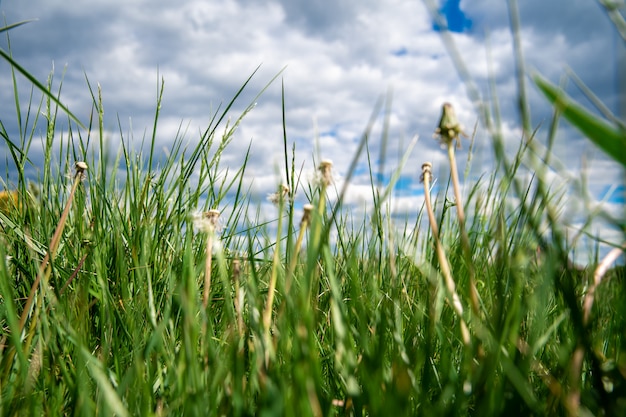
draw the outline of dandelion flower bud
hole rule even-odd
[[[462,127],[457,118],[454,109],[450,103],[444,103],[442,109],[442,114],[438,126],[435,130],[434,137],[439,139],[443,147],[449,145],[452,141],[456,141],[458,147],[460,147],[460,135],[467,136],[464,132]]]

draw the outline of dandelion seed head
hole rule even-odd
[[[213,209],[205,212],[196,212],[191,215],[195,228],[203,232],[208,232],[212,233],[219,230],[219,220],[220,212],[217,210]]]
[[[309,222],[310,220],[311,212],[313,211],[314,207],[312,204],[305,204],[303,207],[303,216],[301,221],[301,225]]]
[[[212,242],[212,252],[213,254],[218,253],[223,251],[223,245],[221,240],[219,239],[212,239],[211,244]]]
[[[88,165],[84,162],[83,161],[79,161],[75,163],[75,169],[79,172],[85,171],[88,169]]]
[[[333,163],[330,159],[325,159],[320,162],[318,169],[320,173],[320,181],[325,187],[333,183],[332,172]]]
[[[422,174],[420,177],[420,182],[424,182],[425,181],[427,174],[428,176],[428,181],[432,175],[432,163],[430,162],[426,162],[422,164]]]
[[[81,161],[76,161],[75,166],[76,176],[80,176],[81,181],[86,179],[86,172],[88,168],[88,166],[85,162]]]
[[[280,204],[281,200],[285,202],[288,198],[289,192],[290,191],[288,186],[284,184],[282,184],[279,191],[275,193],[268,194],[267,196],[267,200],[273,204],[276,205]]]

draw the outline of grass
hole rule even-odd
[[[587,269],[575,268],[568,259],[571,250],[558,214],[564,203],[545,180],[546,167],[527,136],[512,159],[503,152],[496,119],[489,118],[499,171],[470,184],[462,207],[452,207],[447,186],[424,207],[415,207],[417,221],[399,229],[388,214],[393,184],[371,184],[374,206],[365,219],[354,221],[342,206],[345,189],[337,190],[337,199],[326,198],[334,193],[328,161],[321,161],[319,182],[303,183],[288,156],[288,139],[285,135],[286,187],[277,187],[277,228],[262,223],[243,185],[246,164],[234,172],[220,164],[220,158],[250,107],[230,125],[226,117],[246,82],[225,109],[216,113],[197,143],[188,146],[181,135],[174,138],[168,157],[160,160],[154,149],[163,85],[159,88],[152,136],[140,151],[134,151],[120,130],[121,145],[117,155],[102,154],[104,133],[101,93],[90,88],[93,99],[89,133],[75,127],[61,135],[56,128],[61,93],[51,95],[52,78],[39,105],[27,103],[29,114],[20,114],[23,103],[16,102],[19,137],[13,138],[1,129],[18,173],[25,172],[35,124],[45,124],[44,163],[34,187],[20,173],[11,193],[1,194],[0,227],[0,414],[5,415],[301,415],[623,415],[626,410],[626,280],[623,266],[594,274],[597,262],[592,253]],[[377,104],[347,175],[347,185],[358,160],[369,156],[372,126],[381,106]],[[304,193],[311,204],[300,221],[293,201],[297,193]],[[430,169],[424,173],[424,185],[430,198]],[[522,169],[531,171],[531,181],[520,181]],[[418,220],[428,215],[430,227]]]

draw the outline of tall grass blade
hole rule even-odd
[[[82,122],[46,87],[39,81],[29,72],[16,61],[12,57],[9,53],[0,48],[0,57],[4,58],[14,68],[20,73],[27,79],[38,89],[47,97],[54,102],[79,126],[84,129],[86,129]]]
[[[626,132],[618,127],[610,124],[587,110],[571,98],[563,91],[538,74],[534,74],[533,80],[546,97],[562,114],[567,120],[609,156],[626,168]]]

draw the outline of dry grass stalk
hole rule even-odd
[[[449,264],[442,244],[439,238],[437,223],[434,214],[430,197],[430,184],[432,173],[432,165],[429,161],[422,165],[422,179],[424,186],[425,203],[433,237],[435,241],[436,251],[444,281],[450,295],[453,309],[459,317],[463,342],[467,346],[471,344],[469,330],[463,317],[464,311],[460,298],[456,290],[456,286],[452,276]]]

